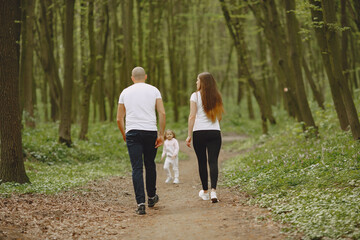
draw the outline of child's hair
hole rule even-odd
[[[173,130],[169,129],[167,129],[164,133],[164,137],[166,140],[166,136],[167,132],[171,132],[173,136],[173,138],[176,138],[176,136]]]

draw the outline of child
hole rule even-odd
[[[164,165],[164,170],[165,170],[167,174],[167,178],[165,182],[165,183],[169,183],[173,180],[170,169],[170,164],[172,164],[173,169],[175,178],[173,182],[173,183],[178,184],[179,182],[179,178],[178,159],[179,145],[174,132],[171,130],[166,130],[165,133],[165,139],[161,161],[166,156],[165,162]]]

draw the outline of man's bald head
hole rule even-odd
[[[141,67],[135,67],[132,71],[132,78],[133,76],[134,80],[139,81],[145,81],[146,77],[146,75],[145,70]]]

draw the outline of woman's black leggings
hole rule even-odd
[[[218,158],[221,146],[222,141],[221,136],[221,132],[218,130],[201,130],[193,132],[193,144],[195,152],[197,156],[199,169],[199,173],[202,184],[203,190],[208,190],[208,181],[207,162],[209,163],[211,184],[211,188],[216,189],[218,177]]]

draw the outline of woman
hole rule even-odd
[[[211,189],[211,200],[214,204],[218,201],[216,193],[216,189],[218,177],[218,158],[222,142],[219,121],[221,121],[222,115],[224,111],[221,95],[217,89],[215,80],[211,74],[207,72],[205,72],[198,75],[196,85],[197,83],[197,91],[192,94],[190,100],[190,113],[188,121],[188,136],[186,140],[187,147],[191,147],[192,135],[193,137],[193,144],[198,160],[199,173],[202,184],[202,189],[199,193],[199,196],[204,200],[209,200],[208,184],[207,161],[210,169]]]

